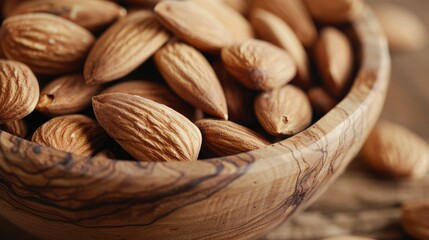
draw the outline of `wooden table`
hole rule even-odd
[[[400,225],[400,207],[403,202],[411,200],[429,198],[429,176],[422,180],[398,182],[381,179],[370,173],[357,160],[341,178],[314,205],[291,221],[282,225],[262,239],[270,240],[303,239],[318,239],[329,236],[349,234],[373,237],[380,239],[402,239],[406,236]],[[427,73],[429,69],[429,46],[422,51],[411,53],[393,55],[393,64],[392,81],[384,112],[383,118],[395,121],[408,127],[429,141],[429,78]],[[429,27],[429,0],[387,0],[403,5],[417,13]],[[0,218],[0,240],[36,240],[4,220]]]

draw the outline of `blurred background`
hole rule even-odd
[[[280,226],[262,239],[269,240],[298,239],[303,240],[322,239],[327,237],[343,235],[353,235],[378,239],[410,239],[402,228],[400,222],[402,204],[410,201],[422,199],[429,199],[429,176],[422,179],[397,181],[381,178],[371,172],[361,164],[361,160],[357,158],[344,175],[316,202],[308,209],[293,220]],[[411,50],[404,50],[392,49],[392,79],[385,107],[382,118],[399,123],[407,127],[425,139],[429,142],[429,81],[428,77],[429,65],[429,45]],[[426,29],[429,29],[429,0],[366,0],[372,5],[378,5],[382,10],[384,4],[393,4],[401,6],[413,12],[422,22]],[[34,239],[7,222],[0,218],[0,240],[19,240]]]

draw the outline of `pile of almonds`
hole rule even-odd
[[[32,132],[31,140],[43,145],[84,156],[93,156],[151,161],[192,161],[202,158],[235,154],[265,147],[276,141],[292,136],[306,129],[313,121],[333,108],[346,94],[350,86],[355,65],[352,44],[341,30],[363,10],[363,1],[333,0],[270,0],[234,1],[212,0],[155,1],[131,0],[124,1],[84,0],[6,0],[2,11],[5,18],[1,26],[0,95],[0,122],[2,129],[25,138]]]

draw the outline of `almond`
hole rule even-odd
[[[29,68],[25,64],[10,60],[0,60],[0,124],[18,120],[23,118],[31,113],[35,109],[39,96],[39,85],[37,79]]]
[[[102,86],[98,85],[94,86],[86,85],[82,74],[67,75],[56,79],[51,82],[42,89],[36,109],[46,115],[53,116],[65,115],[80,112],[91,105],[91,98],[102,90]]]
[[[46,75],[58,75],[78,71],[82,66],[84,60],[94,41],[92,34],[85,29],[74,23],[59,17],[50,14],[40,13],[30,13],[10,17],[4,21],[1,30],[1,42],[6,56],[10,59],[16,60],[26,64],[36,73]]]
[[[337,29],[329,27],[322,30],[320,37],[315,46],[315,58],[320,75],[327,90],[333,97],[340,98],[346,94],[348,86],[350,85],[353,68],[353,53],[351,44],[345,35]]]
[[[222,59],[228,71],[243,84],[249,88],[259,90],[268,90],[281,87],[291,81],[296,74],[297,69],[295,64],[289,54],[282,49],[267,42],[251,39],[253,40],[247,40],[239,44],[236,44],[228,48],[224,48],[221,53]]]
[[[364,0],[303,0],[312,17],[320,22],[327,23],[336,24],[340,23],[349,22],[355,18],[363,11],[364,7]]]
[[[194,120],[196,114],[195,109],[182,100],[171,90],[166,86],[162,84],[154,82],[138,80],[132,80],[119,83],[103,91],[101,94],[114,93],[124,93],[136,95],[149,99],[158,103],[163,104],[173,109],[187,117],[189,119]]]
[[[134,95],[119,93],[111,93],[93,97],[93,103],[94,111],[98,121],[108,134],[135,158],[140,161],[193,161],[197,160],[202,140],[201,134],[198,128],[185,117],[168,107],[150,100]]]
[[[31,0],[3,0],[2,2],[1,0],[2,13],[4,18],[6,18],[10,16],[10,15],[16,7],[22,3]]]
[[[306,51],[305,51],[304,47],[292,29],[283,21],[275,15],[265,10],[258,9],[251,12],[251,23],[260,38],[277,46],[285,50],[290,54],[297,66],[297,74],[300,85],[307,89],[311,84],[309,62]]]
[[[232,8],[243,15],[246,15],[247,12],[249,7],[248,0],[223,0],[224,2]]]
[[[184,43],[176,41],[172,41],[156,53],[154,59],[157,66],[160,72],[170,87],[183,99],[189,103],[205,112],[220,118],[224,119],[228,118],[227,106],[225,97],[218,79],[213,69],[203,55],[194,48]]]
[[[426,142],[414,133],[399,125],[386,121],[380,121],[373,130],[362,149],[361,154],[370,168],[382,175],[395,178],[419,178],[425,176],[427,172],[429,164],[429,147]]]
[[[38,12],[47,13],[59,16],[69,20],[91,31],[97,31],[102,29],[114,22],[120,17],[126,15],[126,10],[118,5],[110,1],[94,0],[89,1],[87,0],[33,0],[31,1],[27,1],[20,4],[14,9],[10,16],[28,13],[34,13]]]
[[[427,43],[428,31],[423,23],[413,12],[398,5],[388,3],[384,3],[373,6],[374,11],[388,40],[391,50],[396,51],[412,51],[422,49]]]
[[[321,87],[314,87],[310,89],[309,89],[307,93],[309,99],[311,103],[313,110],[318,114],[316,115],[322,116],[324,115],[334,108],[337,104],[337,103],[334,98],[333,98]]]
[[[107,138],[106,134],[96,121],[84,115],[69,115],[54,118],[45,123],[34,132],[32,139],[33,142],[59,150],[69,152],[83,156],[92,156],[100,150],[104,144]]]
[[[94,158],[113,159],[116,159],[116,157],[114,153],[109,149],[103,149],[103,150],[94,155]]]
[[[195,123],[200,130],[203,136],[203,149],[211,154],[218,156],[223,156],[237,154],[266,147],[271,144],[267,140],[255,132],[247,128],[232,122],[221,120],[204,119],[198,121]]]
[[[218,52],[222,48],[233,44],[234,40],[232,33],[209,11],[208,11],[194,2],[186,1],[162,1],[156,5],[155,12],[160,22],[167,28],[184,41],[203,51],[212,52]]]
[[[418,202],[413,202],[405,204],[402,208],[402,224],[407,233],[417,239],[422,240],[429,239],[429,200],[423,200]]]
[[[137,68],[150,57],[163,45],[169,40],[170,36],[157,22],[153,13],[149,11],[137,11],[122,19],[111,27],[97,40],[88,57],[85,64],[84,73],[87,84],[98,84],[115,80],[121,78]]]
[[[255,110],[257,118],[264,129],[273,136],[279,136],[284,135],[288,136],[296,134],[308,127],[312,120],[312,109],[310,103],[306,94],[300,89],[291,85],[288,85],[279,89],[262,93],[255,99]]]
[[[22,138],[26,138],[28,133],[28,127],[26,121],[25,121],[22,119],[19,120],[8,122],[0,126],[0,129],[2,129],[7,132],[11,134]]]
[[[298,37],[305,47],[311,47],[317,38],[317,33],[316,28],[309,14],[302,1],[303,0],[251,0],[253,10],[254,8],[260,8],[268,11],[273,13],[279,17],[284,21],[294,30]]]
[[[252,27],[245,17],[227,5],[223,1],[205,0],[188,0],[194,2],[208,11],[220,21],[229,31],[233,36],[236,42],[240,42],[244,40],[253,38],[254,36]]]
[[[247,126],[253,126],[257,122],[256,117],[254,113],[253,106],[254,99],[256,95],[256,91],[251,90],[243,87],[242,84],[228,73],[221,61],[216,61],[213,66],[216,73],[221,83],[226,99],[227,103],[228,115],[228,119],[234,122]]]

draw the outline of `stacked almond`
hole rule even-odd
[[[325,1],[313,0],[254,0],[250,1],[194,0],[178,1],[128,0],[122,5],[113,1],[95,0],[6,0],[2,11],[5,17],[1,27],[2,58],[0,62],[0,123],[3,129],[25,138],[28,132],[35,131],[30,139],[39,144],[85,156],[122,158],[125,152],[138,161],[193,161],[201,157],[224,156],[263,148],[275,141],[292,136],[306,129],[313,120],[329,111],[346,94],[351,83],[354,61],[352,45],[347,37],[336,25],[349,22],[358,16],[363,7],[361,1],[334,0]],[[323,26],[318,32],[313,18]]]

